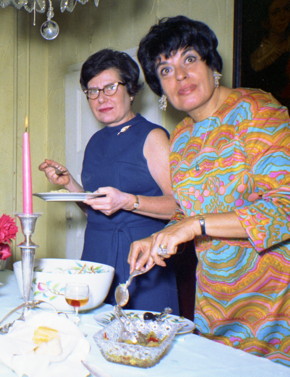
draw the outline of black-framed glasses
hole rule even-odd
[[[87,99],[89,99],[94,100],[98,98],[101,92],[103,92],[105,95],[110,96],[114,95],[117,92],[119,85],[126,85],[125,83],[121,82],[114,82],[116,83],[109,84],[105,86],[101,89],[97,88],[89,88],[83,91],[86,95]]]

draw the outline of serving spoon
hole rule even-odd
[[[115,297],[117,305],[121,307],[125,306],[128,303],[129,299],[129,292],[128,288],[132,281],[134,277],[141,275],[148,272],[154,265],[144,270],[135,270],[130,274],[128,279],[125,283],[121,283],[116,287],[115,292]]]
[[[123,311],[121,307],[122,306],[116,305],[114,308],[114,314],[120,325],[120,330],[119,334],[118,341],[122,342],[126,342],[128,341],[131,343],[136,343],[138,338],[138,330],[134,328],[132,321],[131,321]],[[129,324],[132,330],[128,330],[128,329]],[[133,326],[133,331],[132,329]]]
[[[121,326],[121,330],[118,338],[122,341],[129,341],[133,343],[137,343],[136,342],[140,333],[136,330],[137,331],[128,331],[127,326],[128,322],[132,323],[123,311],[122,308],[124,306],[128,303],[129,299],[129,292],[128,288],[132,281],[134,277],[141,275],[149,271],[154,265],[153,265],[148,268],[144,270],[134,270],[129,276],[128,280],[124,283],[118,285],[115,290],[115,297],[117,305],[114,307],[115,311],[115,315],[119,322]]]

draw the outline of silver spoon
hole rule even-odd
[[[129,292],[128,288],[131,283],[133,278],[137,276],[141,275],[149,271],[153,266],[149,268],[144,270],[134,270],[130,275],[126,283],[122,283],[117,286],[115,290],[115,297],[117,305],[121,306],[122,307],[126,305],[128,303],[129,299]]]
[[[127,327],[130,325],[132,327],[133,323],[132,322],[123,311],[121,307],[121,306],[118,305],[114,307],[114,313],[117,320],[118,320],[121,327],[120,330],[118,341],[123,342],[129,341],[131,343],[136,343],[137,341],[137,332],[131,328],[130,332]]]

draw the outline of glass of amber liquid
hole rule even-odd
[[[88,303],[89,299],[89,287],[87,284],[73,283],[68,283],[65,288],[65,299],[68,304],[74,308],[75,315],[76,317],[76,322],[79,322],[80,318],[79,317],[79,308],[86,305]]]

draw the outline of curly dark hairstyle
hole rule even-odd
[[[135,96],[143,85],[139,83],[139,76],[140,72],[138,64],[130,57],[127,53],[110,49],[103,49],[90,56],[83,64],[81,70],[80,79],[80,83],[83,90],[87,89],[88,82],[97,75],[106,70],[112,68],[116,69],[119,71],[121,79],[126,85],[127,91],[130,96]]]
[[[156,63],[158,58],[161,54],[169,58],[172,52],[189,47],[192,47],[200,55],[202,60],[212,69],[221,73],[223,64],[222,59],[217,50],[218,42],[217,38],[213,31],[203,22],[193,20],[184,16],[179,16],[168,18],[163,18],[156,24],[151,27],[148,33],[140,42],[137,55],[143,70],[146,81],[155,94],[162,96],[162,89],[156,71]]]

